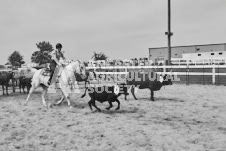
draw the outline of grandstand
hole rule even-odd
[[[219,64],[225,64],[226,56],[226,43],[221,43],[217,44],[213,44],[197,45],[181,46],[177,46],[171,47],[171,59],[173,64],[176,65],[196,65]],[[155,65],[160,64],[164,64],[169,61],[168,60],[168,48],[166,47],[159,47],[155,48],[149,48],[149,60],[153,61]]]
[[[115,59],[99,60],[95,61],[93,60],[89,60],[88,63],[88,67],[95,67],[112,66],[148,66],[153,65],[153,62],[147,58],[142,58],[136,59],[137,58],[133,59],[123,59],[125,60]]]
[[[192,53],[188,53],[182,54],[182,58],[173,58],[171,59],[171,63],[174,65],[209,65],[213,64],[218,65],[222,65],[226,64],[226,52],[224,51],[218,51],[212,52],[212,51],[210,52],[206,52]]]

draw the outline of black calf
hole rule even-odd
[[[110,86],[106,86],[92,87],[88,88],[88,92],[91,99],[88,103],[91,110],[93,105],[98,111],[102,111],[96,106],[95,102],[96,100],[102,103],[106,101],[108,101],[109,105],[109,107],[105,108],[108,110],[113,107],[112,102],[117,102],[118,104],[116,110],[120,109],[120,103],[118,99],[118,97],[122,94],[128,95],[127,90],[127,88],[125,84],[118,84],[120,85]]]

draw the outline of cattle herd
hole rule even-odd
[[[24,72],[16,71],[12,72],[14,71],[0,71],[0,84],[2,87],[2,94],[5,95],[9,95],[8,91],[8,87],[11,86],[12,86],[13,90],[13,92],[16,92],[15,87],[17,87],[19,88],[19,92],[21,93],[21,89],[23,89],[23,93],[26,93],[25,91],[25,87],[27,89],[27,94],[28,93],[31,86],[31,81],[32,77],[30,76],[26,76],[25,77]]]
[[[14,72],[8,71],[10,72],[6,71],[1,71],[0,74],[0,85],[2,85],[3,96],[4,94],[5,96],[5,92],[6,90],[6,95],[8,95],[8,89],[10,80],[12,80],[12,83],[14,83]],[[14,85],[13,87],[13,91],[15,92]]]
[[[158,75],[159,77],[152,79],[150,77],[150,73],[141,72],[129,72],[126,77],[126,81],[123,83],[115,83],[112,85],[94,85],[90,84],[90,80],[92,79],[93,81],[93,78],[97,79],[96,73],[92,71],[92,77],[90,79],[91,71],[87,71],[87,78],[83,79],[78,76],[80,75],[75,75],[77,81],[79,82],[83,81],[85,82],[85,92],[82,96],[82,99],[86,94],[87,90],[90,97],[88,104],[92,111],[92,107],[95,107],[98,111],[102,110],[96,106],[95,101],[98,101],[102,103],[106,101],[109,103],[109,107],[105,108],[108,110],[112,108],[113,107],[112,102],[117,102],[118,106],[115,108],[116,110],[120,109],[120,102],[117,98],[122,94],[126,95],[125,96],[125,100],[127,99],[126,96],[129,95],[128,90],[131,89],[131,94],[133,95],[134,99],[137,99],[134,92],[135,88],[142,89],[149,89],[151,93],[151,95],[150,100],[154,101],[154,91],[156,91],[160,90],[162,86],[167,85],[172,85],[172,81],[171,78],[168,78],[167,74],[162,75]],[[13,92],[15,92],[15,87],[19,87],[19,91],[21,94],[21,89],[22,89],[24,93],[28,93],[31,87],[32,77],[34,73],[38,69],[29,69],[25,70],[12,72],[14,71],[0,71],[0,85],[2,85],[2,94],[4,95],[8,95],[8,87],[11,85],[13,88]],[[156,74],[155,72],[151,72],[151,74]],[[25,92],[25,88],[27,89],[26,92]],[[86,84],[87,82],[88,84],[87,86]]]

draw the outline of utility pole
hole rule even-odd
[[[171,31],[171,7],[170,0],[168,0],[168,32],[165,32],[165,36],[166,34],[168,38],[168,65],[171,65],[171,37],[173,34]]]

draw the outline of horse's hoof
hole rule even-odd
[[[119,110],[121,108],[117,108],[114,110]]]

